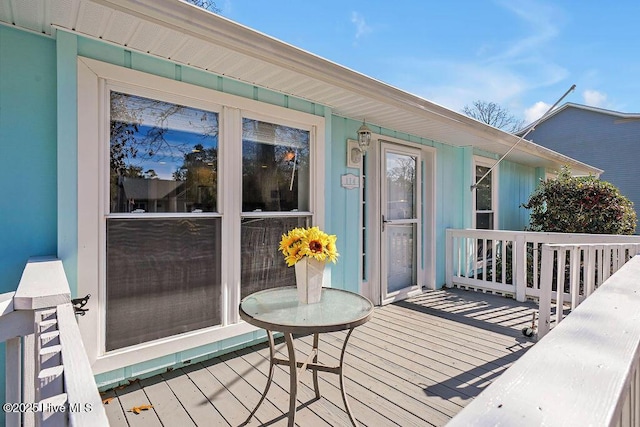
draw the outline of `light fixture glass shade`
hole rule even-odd
[[[366,125],[363,120],[363,123],[357,131],[358,135],[358,144],[360,151],[364,153],[369,147],[371,139],[371,131]]]

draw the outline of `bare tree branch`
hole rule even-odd
[[[184,0],[189,3],[216,14],[220,14],[222,11],[216,4],[214,1],[208,0]]]
[[[466,115],[479,121],[500,129],[513,133],[521,129],[524,125],[524,120],[519,120],[505,108],[493,102],[492,102],[478,100],[473,102],[473,106],[471,107],[467,105],[463,108],[462,112]]]

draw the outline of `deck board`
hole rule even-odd
[[[205,396],[202,392],[183,370],[174,370],[161,375],[166,382],[196,425],[205,425],[209,423],[213,425],[227,425],[226,420],[208,399],[205,400]]]
[[[351,409],[361,426],[442,426],[446,423],[533,345],[533,341],[523,336],[520,329],[531,324],[532,313],[538,309],[532,302],[520,303],[502,296],[454,289],[428,292],[408,300],[377,308],[371,321],[353,331],[345,358],[345,383]],[[104,392],[103,397],[115,397],[105,408],[112,427],[169,425],[188,426],[237,426],[243,423],[259,399],[267,381],[269,350],[265,342],[257,345],[134,383],[126,387]],[[298,393],[296,424],[300,426],[341,426],[349,424],[340,393],[338,376],[326,373],[319,373],[321,398],[316,401],[310,371],[301,375]],[[276,366],[273,383],[265,401],[248,425],[286,426],[287,422],[289,380],[288,367]],[[346,331],[320,335],[319,361],[328,365],[337,364]],[[311,350],[312,336],[295,337],[298,361]],[[135,415],[130,409],[141,404],[153,404],[153,409]],[[277,339],[277,351],[281,357],[288,357],[284,340]]]

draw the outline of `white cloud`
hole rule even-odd
[[[417,60],[402,59],[401,61],[406,67],[415,71],[415,76],[429,76],[419,81],[395,81],[397,86],[456,111],[460,111],[465,105],[469,105],[476,100],[481,100],[498,103],[511,111],[515,115],[520,117],[523,113],[523,106],[519,103],[518,99],[524,92],[544,86],[560,82],[568,76],[568,71],[562,67],[535,61],[525,64],[528,74],[504,61],[480,64],[472,62]],[[437,74],[432,72],[437,69]]]
[[[360,13],[353,11],[351,17],[351,22],[356,26],[356,31],[355,38],[357,39],[372,32],[372,28],[366,24],[364,17]]]
[[[538,47],[554,39],[559,33],[557,26],[551,24],[559,21],[562,14],[558,9],[552,6],[528,1],[520,2],[507,1],[503,0],[498,2],[500,5],[514,13],[518,18],[530,26],[531,30],[530,35],[512,42],[509,47],[496,58],[514,58],[532,55]]]
[[[589,106],[598,107],[605,107],[607,100],[607,95],[596,90],[585,90],[582,95],[585,104]]]
[[[551,104],[548,104],[542,101],[538,101],[532,106],[526,109],[524,113],[525,115],[525,121],[527,124],[531,124],[541,117],[551,106]]]

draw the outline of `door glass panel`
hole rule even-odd
[[[415,257],[415,227],[413,223],[406,225],[389,225],[387,229],[387,246],[386,251],[388,259],[387,268],[387,293],[395,292],[415,284],[415,267],[414,263]]]
[[[221,283],[220,218],[156,219],[141,219],[107,219],[106,351],[113,350],[198,329],[221,324]]]
[[[110,92],[110,213],[179,212],[217,212],[218,113],[212,112],[118,92]]]
[[[413,156],[388,152],[386,155],[386,174],[387,196],[386,219],[390,220],[415,218],[415,186],[416,158]]]

